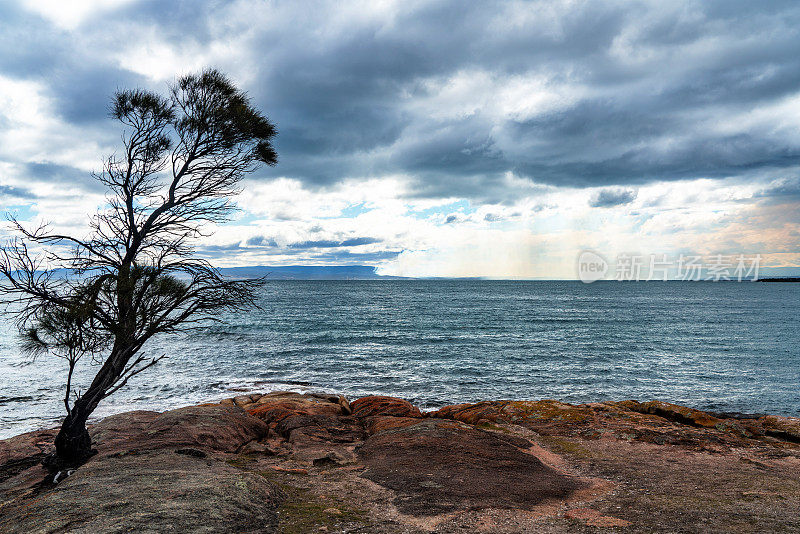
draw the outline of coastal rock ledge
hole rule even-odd
[[[800,532],[800,419],[776,416],[710,413],[659,401],[624,401],[573,405],[555,401],[493,401],[447,406],[427,414],[403,399],[375,395],[350,401],[340,395],[277,392],[241,396],[217,402],[163,412],[137,411],[110,416],[90,428],[98,453],[74,472],[59,474],[55,483],[39,462],[49,451],[56,430],[43,430],[0,441],[0,533],[196,532],[267,533],[345,532],[357,533],[474,532]]]

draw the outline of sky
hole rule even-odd
[[[612,263],[622,255],[677,258],[681,255],[759,257],[762,274],[800,275],[800,4],[796,2],[692,1],[549,1],[535,2],[391,1],[337,2],[112,0],[25,0],[0,2],[0,209],[31,223],[42,220],[79,235],[86,232],[88,216],[104,205],[104,190],[90,175],[101,168],[103,157],[120,150],[121,126],[108,117],[109,102],[115,90],[137,87],[163,92],[178,76],[213,66],[228,74],[276,125],[279,164],[247,176],[234,219],[198,242],[198,252],[219,266],[272,265],[374,265],[380,274],[404,276],[481,276],[495,278],[575,278],[578,254],[589,249]]]

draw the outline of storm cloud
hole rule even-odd
[[[635,190],[611,188],[601,190],[591,197],[589,204],[592,207],[612,207],[627,204],[635,200],[637,193]]]
[[[735,209],[785,204],[796,207],[800,155],[800,5],[795,2],[752,3],[741,0],[592,2],[552,1],[314,2],[240,0],[206,3],[148,0],[58,2],[22,0],[0,4],[0,199],[58,211],[68,195],[85,201],[72,207],[70,222],[101,204],[103,191],[90,177],[104,157],[119,150],[120,127],[108,118],[108,102],[116,89],[138,87],[161,91],[180,74],[215,66],[230,75],[278,127],[279,165],[253,174],[240,201],[245,210],[241,229],[203,249],[224,259],[253,252],[334,261],[350,256],[376,262],[408,249],[436,251],[472,231],[480,242],[483,225],[501,231],[579,232],[610,221],[638,236],[643,228],[654,235],[692,230],[702,236],[733,222]],[[774,230],[771,244],[794,240],[792,225]],[[573,243],[557,236],[541,240],[550,243]],[[756,210],[750,220],[770,221]],[[518,242],[508,243],[510,254],[517,254]],[[593,236],[580,232],[576,242]]]
[[[774,120],[785,106],[797,107],[800,82],[800,6],[791,2],[709,2],[600,3],[454,2],[399,3],[380,6],[321,2],[315,10],[293,2],[233,2],[197,9],[178,2],[129,2],[117,10],[90,11],[72,29],[14,4],[3,6],[1,75],[39,81],[56,102],[56,111],[65,122],[92,128],[97,135],[110,132],[105,106],[115,88],[142,85],[158,88],[179,73],[169,71],[169,62],[185,56],[220,66],[241,82],[279,127],[280,174],[303,181],[311,187],[326,186],[346,178],[404,174],[416,181],[414,193],[425,197],[462,196],[478,201],[503,200],[513,194],[504,178],[510,175],[538,184],[580,187],[637,184],[691,178],[742,179],[769,168],[796,172],[800,159],[800,138],[796,122]],[[162,78],[136,71],[134,62],[148,48]],[[217,49],[237,45],[232,56]],[[276,171],[264,171],[261,176],[268,180]]]

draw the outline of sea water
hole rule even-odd
[[[659,399],[707,410],[800,415],[800,284],[749,282],[598,282],[438,280],[305,281],[274,280],[260,290],[259,309],[230,311],[221,322],[191,333],[154,339],[146,348],[147,355],[167,357],[100,405],[96,417],[134,409],[160,410],[257,391],[283,390],[340,392],[351,398],[371,394],[397,395],[428,409],[447,404],[492,399],[556,399],[572,403],[629,399]],[[14,328],[6,317],[0,320],[0,438],[55,424],[63,414],[63,385],[66,375],[66,362],[43,355],[34,361],[20,352]],[[78,387],[85,387],[96,369],[88,360],[79,368]]]

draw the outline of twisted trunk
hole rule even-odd
[[[89,413],[76,406],[72,409],[72,414],[65,418],[55,439],[55,454],[44,459],[44,465],[53,471],[59,471],[65,468],[80,466],[93,455],[92,442],[86,426]]]
[[[55,454],[45,460],[45,465],[52,470],[60,470],[70,467],[76,467],[82,464],[96,452],[92,447],[91,438],[86,427],[87,420],[104,397],[109,388],[117,381],[130,357],[124,349],[120,350],[115,346],[110,355],[95,377],[91,385],[83,395],[76,400],[69,413],[64,419],[55,440]]]
[[[53,471],[57,471],[70,467],[76,467],[86,462],[96,451],[92,447],[92,442],[86,426],[87,420],[112,387],[120,380],[130,359],[135,352],[135,314],[133,310],[133,282],[130,275],[130,265],[122,265],[117,280],[117,304],[120,318],[119,327],[111,352],[94,378],[86,392],[77,399],[69,413],[65,418],[55,439],[55,453],[44,460],[44,465]]]

